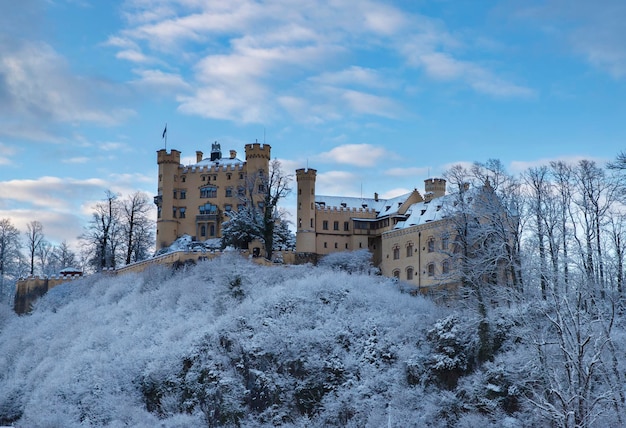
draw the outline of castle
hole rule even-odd
[[[296,170],[297,192],[296,261],[315,260],[319,257],[334,252],[367,249],[372,253],[374,264],[380,268],[382,274],[413,284],[420,290],[453,287],[458,283],[449,255],[454,236],[443,208],[450,198],[446,196],[446,180],[438,178],[425,179],[424,196],[417,190],[389,199],[384,199],[375,194],[373,198],[365,198],[317,195],[315,187],[317,170],[309,168]],[[245,160],[238,159],[235,151],[231,150],[228,158],[223,158],[220,145],[216,142],[212,146],[210,157],[204,159],[201,151],[196,151],[196,163],[184,166],[180,162],[180,151],[157,151],[158,175],[158,194],[154,199],[157,209],[157,250],[168,246],[185,233],[199,242],[222,237],[221,224],[227,219],[228,213],[242,209],[245,203],[263,204],[264,176],[269,172],[270,146],[256,143],[245,145]]]
[[[373,198],[365,198],[317,195],[315,188],[317,170],[313,169],[297,169],[296,173],[297,183],[297,235],[296,252],[314,255],[325,255],[333,252],[367,249],[372,253],[374,264],[380,268],[383,275],[396,278],[414,285],[422,291],[452,287],[458,283],[450,258],[446,253],[452,250],[453,230],[443,208],[451,203],[450,198],[446,196],[446,180],[434,178],[425,180],[424,197],[417,190],[389,199],[381,199],[376,193]]]
[[[221,225],[227,218],[229,212],[241,210],[245,203],[252,203],[258,206],[263,205],[265,176],[269,172],[270,146],[257,143],[245,145],[245,160],[238,159],[236,151],[230,150],[229,157],[223,158],[220,143],[214,142],[209,158],[203,158],[203,152],[197,151],[195,164],[185,166],[180,163],[181,151],[173,150],[168,153],[165,149],[157,151],[158,177],[158,194],[153,198],[157,208],[157,228],[156,251],[169,245],[181,236],[186,234],[199,241],[222,237]]]

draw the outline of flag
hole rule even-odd
[[[165,138],[167,131],[167,126],[166,124],[162,134],[162,138]]]

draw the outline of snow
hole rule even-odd
[[[397,212],[400,205],[402,204],[411,196],[412,192],[389,199],[381,199],[352,197],[315,195],[315,202],[318,207],[336,208],[338,209],[342,208],[347,209],[362,209],[373,210],[378,213],[378,216],[383,216],[392,214]]]

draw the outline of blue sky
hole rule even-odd
[[[256,141],[270,143],[273,157],[280,159],[288,172],[307,165],[318,170],[318,193],[392,196],[415,187],[422,190],[425,177],[438,176],[452,164],[499,158],[512,174],[553,159],[574,160],[585,158],[604,163],[626,148],[626,26],[626,4],[621,0],[594,2],[573,0],[433,1],[398,1],[208,0],[23,0],[3,3],[0,19],[0,218],[10,218],[22,231],[30,220],[42,221],[48,240],[74,242],[88,220],[92,205],[103,198],[107,189],[124,194],[140,190],[156,195],[156,150],[163,148],[162,127],[168,126],[168,148],[180,149],[186,162],[193,162],[196,149],[209,153],[212,141],[220,142],[223,150],[236,149],[242,156],[244,145]],[[293,197],[285,201],[288,208],[294,205]]]

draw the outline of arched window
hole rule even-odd
[[[435,274],[435,267],[434,263],[429,263],[427,267],[427,273],[429,277],[433,277]]]
[[[393,247],[393,259],[396,260],[400,258],[400,252],[399,245],[398,247],[397,245]]]
[[[393,271],[393,276],[394,278],[399,279],[400,275],[400,271],[401,270],[397,269]]]
[[[207,236],[206,235],[206,226],[204,225],[202,225],[200,229],[200,235],[203,237]]]
[[[406,247],[406,256],[408,257],[412,257],[413,253],[413,244],[410,242],[409,242]]]
[[[444,260],[442,263],[442,273],[444,274],[448,274],[449,272],[449,262],[448,260]]]
[[[428,240],[427,247],[428,252],[434,252],[435,248],[435,242],[434,238],[430,237]]]
[[[413,267],[407,267],[406,272],[406,274],[407,280],[411,280],[413,279],[414,271]]]
[[[211,224],[210,227],[210,236],[215,236],[215,225]]]

